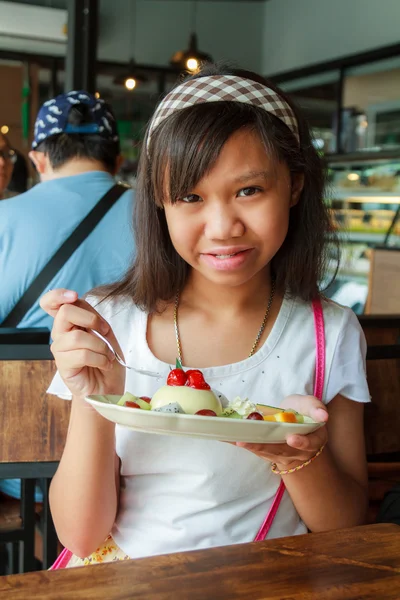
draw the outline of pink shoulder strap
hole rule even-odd
[[[316,361],[314,387],[314,396],[321,400],[323,395],[325,372],[325,337],[322,301],[318,298],[312,302],[314,318],[314,322],[316,346]],[[285,490],[285,485],[282,479],[271,506],[254,540],[259,541],[265,540],[277,512]]]
[[[73,555],[71,551],[66,548],[64,548],[54,563],[49,569],[50,570],[58,570],[63,569],[67,567],[69,561]]]
[[[316,364],[315,371],[314,392],[314,396],[322,401],[323,395],[325,372],[325,336],[323,312],[322,304],[320,298],[312,302],[314,317],[315,336],[316,344]]]

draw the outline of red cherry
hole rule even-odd
[[[181,369],[172,369],[168,375],[167,380],[167,385],[172,386],[183,386],[186,384],[187,378],[187,374]]]
[[[196,369],[190,369],[186,371],[186,375],[189,377],[190,375],[195,374],[204,378],[202,372],[200,370]]]
[[[186,371],[187,379],[186,385],[192,388],[199,390],[210,390],[210,386],[205,382],[203,374],[200,370],[190,370]]]
[[[125,403],[126,408],[127,407],[136,408],[140,409],[140,406],[135,402],[127,400]]]
[[[264,420],[262,415],[260,413],[256,412],[251,412],[247,417],[248,420],[259,420],[263,421]]]
[[[195,413],[195,415],[206,416],[215,417],[217,416],[215,412],[213,410],[207,409],[201,409]]]
[[[139,398],[147,402],[148,403],[152,402],[151,401],[151,398],[146,396],[143,396]]]

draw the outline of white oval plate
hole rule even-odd
[[[102,416],[115,423],[141,432],[168,435],[176,435],[223,441],[257,443],[284,443],[289,434],[308,434],[322,426],[324,424],[311,421],[306,423],[282,423],[266,421],[243,420],[219,417],[208,417],[192,415],[171,413],[164,413],[121,406],[116,405],[121,396],[111,395],[104,396],[98,395],[87,396],[86,401],[92,405]]]

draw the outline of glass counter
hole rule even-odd
[[[341,243],[341,256],[338,274],[335,281],[327,290],[327,295],[340,303],[352,307],[358,314],[363,312],[367,296],[371,249],[377,246],[400,247],[400,156],[386,159],[363,156],[357,159],[345,158],[337,158],[328,163],[328,184],[326,198],[332,212],[332,222]],[[328,275],[332,277],[337,266],[333,251]]]

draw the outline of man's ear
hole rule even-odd
[[[291,208],[297,204],[300,198],[304,185],[304,173],[295,173],[292,177],[291,200],[290,206]]]
[[[36,151],[30,151],[29,153],[29,157],[30,159],[33,163],[39,175],[43,175],[46,172],[48,164],[48,159],[46,154],[42,152]]]
[[[116,159],[115,164],[115,168],[112,174],[115,175],[119,172],[122,165],[124,161],[124,157],[120,154],[119,154]]]

